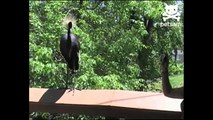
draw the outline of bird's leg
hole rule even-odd
[[[75,73],[72,73],[72,77],[73,87],[73,93],[74,95],[75,85]]]
[[[74,94],[75,89],[80,90],[82,90],[77,88],[76,88],[75,84],[76,80],[75,82],[76,76],[75,78],[76,72],[77,71],[73,71],[71,72],[72,76],[72,88],[70,88],[70,91],[74,90],[73,91],[73,96]]]
[[[77,71],[74,71],[72,75],[73,77],[73,81],[72,79],[73,83],[73,88],[78,90],[82,90],[78,88],[77,89],[75,82],[76,84],[76,78],[77,80],[76,75]]]
[[[74,68],[70,70],[72,71],[70,72],[72,77],[72,88],[71,86],[70,91],[74,90],[73,91],[74,94],[75,86],[75,62],[73,62],[73,64]]]
[[[65,88],[64,86],[59,88],[60,89],[68,89],[68,81],[69,69],[68,64],[67,67],[67,73],[65,83]]]
[[[71,84],[72,84],[70,88],[69,87],[70,91],[69,92],[75,89],[74,87],[74,83],[73,70],[71,70],[70,73],[72,77],[71,80]]]
[[[69,70],[69,66],[67,64],[67,74],[66,78],[67,76],[66,81],[66,90],[68,87],[68,82]]]

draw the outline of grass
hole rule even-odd
[[[172,87],[179,87],[183,86],[183,81],[184,83],[183,79],[184,81],[184,75],[182,74],[173,76],[168,77],[170,78],[170,80]]]
[[[169,77],[170,81],[170,82],[173,88],[179,87],[183,86],[184,80],[184,74],[181,74],[172,76]],[[162,92],[162,80],[158,80],[160,81],[155,82],[153,86],[152,87],[154,91],[158,91]]]

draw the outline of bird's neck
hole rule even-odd
[[[67,36],[67,42],[68,44],[66,45],[71,46],[71,37],[70,33],[71,33],[70,29],[68,29]]]
[[[166,93],[170,92],[172,88],[172,87],[169,80],[169,74],[168,65],[164,65],[166,66],[162,65],[162,73],[161,71],[162,77],[162,83],[163,91]]]

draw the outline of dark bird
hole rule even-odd
[[[161,59],[160,64],[162,79],[162,84],[163,94],[168,97],[173,98],[183,99],[183,100],[180,105],[181,111],[182,111],[182,115],[181,117],[185,116],[184,115],[184,86],[179,87],[175,88],[173,88],[170,82],[169,77],[169,58],[167,53],[166,53],[162,55],[161,54]]]
[[[80,38],[78,36],[71,33],[71,30],[73,26],[73,22],[71,21],[69,21],[66,26],[67,26],[67,33],[62,35],[60,41],[60,51],[65,60],[66,60],[67,64],[67,76],[66,87],[67,89],[68,78],[68,74],[70,69],[72,75],[74,75],[77,71],[79,68],[79,61],[80,53],[79,55],[80,49],[80,44],[79,40]]]

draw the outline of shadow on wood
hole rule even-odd
[[[67,89],[62,90],[50,89],[48,89],[42,96],[39,101],[41,103],[53,103],[53,104],[57,101],[62,97],[66,90]]]

